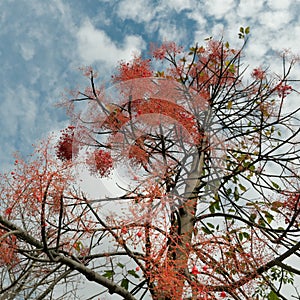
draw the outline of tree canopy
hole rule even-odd
[[[299,275],[300,189],[299,105],[296,101],[298,79],[290,77],[298,62],[298,57],[284,50],[280,55],[282,59],[282,75],[261,66],[249,67],[244,64],[244,54],[249,32],[249,27],[240,29],[239,35],[242,45],[238,50],[222,40],[207,39],[203,45],[196,44],[188,49],[170,41],[151,48],[151,58],[135,57],[129,62],[120,61],[108,87],[92,67],[81,69],[89,81],[86,90],[72,92],[70,97],[61,104],[67,108],[71,125],[63,130],[57,141],[51,136],[37,146],[33,155],[25,160],[17,155],[13,171],[1,175],[0,192],[0,249],[1,299],[74,299],[75,295],[83,295],[79,285],[86,281],[91,281],[100,286],[89,299],[100,299],[101,295],[118,295],[125,299],[286,299],[285,285],[293,286],[292,296],[300,297],[294,278]],[[79,173],[86,170],[101,183],[106,177],[113,179],[115,187],[108,185],[93,199],[81,183]]]

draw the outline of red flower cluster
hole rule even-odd
[[[294,193],[290,195],[289,196],[285,202],[284,203],[284,207],[292,211],[298,210],[299,209],[300,211],[300,193]]]
[[[291,222],[291,218],[297,217],[294,224],[297,228],[299,226],[300,206],[300,194],[299,192],[291,193],[284,192],[282,193],[288,197],[282,203],[282,207],[285,209],[286,215],[285,221],[286,223],[287,224]]]
[[[76,157],[78,153],[79,149],[77,144],[75,143],[74,142],[74,131],[75,127],[73,126],[68,126],[66,129],[62,130],[62,134],[55,148],[56,148],[56,154],[58,158],[62,161],[68,161],[72,160],[73,155],[74,156]]]
[[[183,51],[183,48],[179,46],[177,46],[175,42],[165,42],[159,47],[154,49],[152,52],[153,57],[158,60],[162,60],[165,58],[166,54],[174,55],[179,54]]]
[[[110,153],[101,149],[100,150],[96,150],[94,153],[95,167],[97,172],[101,177],[108,176],[109,176],[110,173],[113,166],[113,160]]]
[[[150,59],[144,60],[140,57],[135,57],[130,63],[122,62],[121,62],[119,67],[118,68],[118,73],[114,76],[112,76],[113,81],[116,82],[121,82],[132,79],[138,78],[149,77],[153,76],[153,73],[150,66]]]
[[[149,101],[141,100],[136,100],[133,105],[132,109],[136,112],[138,116],[141,115],[147,116],[147,114],[159,114],[161,118],[154,118],[153,116],[147,121],[153,121],[157,120],[161,124],[165,123],[163,122],[177,124],[178,132],[181,132],[180,127],[185,130],[185,132],[190,134],[196,144],[197,144],[201,138],[198,131],[196,119],[183,107],[173,102],[164,100],[151,98]],[[168,118],[162,118],[162,116],[170,117]],[[184,133],[181,134],[184,135]],[[180,137],[183,138],[183,136]]]
[[[133,145],[129,146],[128,158],[132,160],[134,162],[142,164],[144,166],[148,165],[149,155],[144,148],[144,145],[142,144],[139,145]]]
[[[264,70],[263,70],[259,67],[260,68],[255,68],[252,73],[251,75],[253,75],[251,76],[258,80],[263,80],[266,76],[266,74]]]
[[[117,133],[120,128],[127,122],[129,121],[129,117],[125,115],[123,111],[119,108],[116,108],[106,117],[102,124],[102,127],[105,128],[111,129],[113,133]]]
[[[284,98],[289,94],[290,94],[292,90],[292,86],[286,84],[286,83],[281,82],[275,87],[275,91],[277,91],[279,97]]]
[[[3,235],[6,234],[6,231],[2,230],[0,230],[0,249],[1,253],[0,260],[0,266],[3,265],[9,265],[13,263],[17,262],[17,258],[15,250],[16,246],[16,238],[14,235],[10,235],[5,238],[3,238]]]
[[[222,291],[220,294],[220,297],[225,298],[226,296],[226,292]]]
[[[192,271],[191,269],[191,273],[194,275],[197,275],[201,273],[199,271],[197,267],[198,266],[193,266]]]

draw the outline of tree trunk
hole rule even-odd
[[[183,198],[186,199],[178,210],[176,223],[170,230],[170,244],[168,248],[166,258],[164,264],[161,268],[169,268],[172,274],[167,275],[175,280],[173,281],[167,278],[161,277],[156,288],[154,298],[156,300],[178,300],[182,299],[183,289],[187,280],[192,278],[188,269],[188,262],[191,250],[192,240],[194,231],[195,215],[197,207],[199,191],[201,183],[201,177],[203,173],[205,152],[207,148],[207,140],[204,138],[201,145],[198,150],[198,152],[194,154],[190,172],[186,180],[186,184]]]

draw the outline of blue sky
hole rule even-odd
[[[300,0],[158,0],[125,0],[121,1],[97,0],[0,0],[0,57],[1,61],[0,76],[1,93],[0,110],[0,168],[7,168],[13,160],[11,154],[16,150],[27,155],[31,150],[31,144],[49,133],[63,128],[68,122],[63,110],[53,107],[66,91],[87,84],[85,80],[80,74],[78,67],[85,65],[92,65],[99,71],[100,75],[107,78],[118,61],[130,59],[133,53],[146,53],[150,42],[159,43],[164,40],[173,40],[188,47],[195,42],[202,43],[206,37],[213,36],[219,39],[222,35],[233,44],[241,43],[236,36],[240,26],[251,26],[250,42],[247,49],[247,61],[254,67],[260,64],[270,65],[279,73],[280,65],[275,53],[286,47],[299,54],[300,18]]]

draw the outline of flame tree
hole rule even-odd
[[[299,105],[295,104],[297,80],[290,75],[298,58],[286,52],[282,53],[283,69],[282,74],[275,74],[266,68],[258,67],[251,70],[243,65],[243,53],[250,28],[241,28],[239,34],[243,44],[241,49],[232,49],[228,43],[209,39],[204,46],[196,45],[187,50],[170,41],[152,48],[152,59],[136,57],[131,62],[121,62],[111,80],[111,88],[104,86],[90,66],[83,71],[90,81],[85,91],[73,92],[73,98],[65,102],[72,121],[70,126],[63,131],[55,148],[50,138],[39,146],[28,161],[17,157],[13,172],[1,176],[0,236],[1,258],[1,296],[7,299],[66,299],[80,292],[80,282],[86,280],[101,286],[90,299],[95,299],[102,294],[116,294],[126,299],[265,299],[284,299],[284,287],[288,284],[293,285],[294,277],[300,275],[299,264],[300,197],[299,184]],[[100,183],[104,177],[112,177],[118,189],[107,185],[97,198],[92,198],[80,183],[78,172],[85,167]],[[294,287],[294,297],[299,297],[298,290]]]

